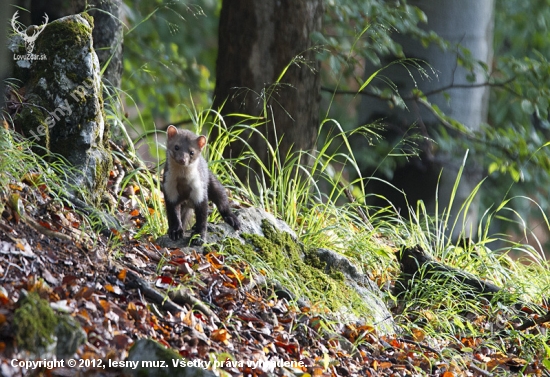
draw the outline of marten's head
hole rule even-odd
[[[167,158],[170,157],[177,163],[184,166],[190,166],[198,159],[207,142],[206,137],[201,135],[199,136],[190,131],[181,129],[179,130],[171,124],[167,130],[167,142],[166,146],[167,150]]]

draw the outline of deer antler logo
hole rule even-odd
[[[49,20],[49,18],[47,14],[44,15],[45,23],[41,26],[32,26],[27,29],[20,29],[18,24],[22,24],[17,21],[18,17],[18,11],[16,11],[11,20],[11,25],[14,31],[22,37],[25,42],[26,48],[28,54],[32,54],[34,48],[34,44],[39,35],[43,32]],[[28,36],[27,32],[32,30],[32,34]]]

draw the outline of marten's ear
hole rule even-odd
[[[197,142],[199,149],[203,149],[207,142],[207,140],[205,136],[202,135],[197,138]]]
[[[172,125],[170,125],[167,129],[167,135],[169,139],[177,135],[177,132],[178,134],[177,128]]]

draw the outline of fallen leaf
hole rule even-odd
[[[121,270],[117,276],[117,278],[121,281],[125,281],[125,280],[127,273],[127,269],[125,268]]]
[[[159,288],[162,288],[167,289],[176,284],[173,279],[173,278],[166,276],[161,276],[157,277],[155,286]]]
[[[108,313],[110,310],[110,303],[107,301],[103,299],[102,299],[98,301],[100,302],[99,303],[105,313]]]
[[[42,271],[42,276],[47,282],[53,286],[58,286],[59,284],[59,280],[53,276],[49,270],[45,268],[43,268]]]
[[[131,338],[124,334],[118,334],[113,337],[112,342],[115,345],[116,349],[122,350],[126,349],[129,345],[133,343],[133,341]]]
[[[119,296],[123,294],[123,293],[120,287],[115,285],[116,286],[114,286],[110,284],[107,284],[104,286],[107,291],[114,294],[119,295]]]
[[[77,282],[78,279],[79,278],[73,275],[67,275],[63,278],[62,283],[62,285],[72,285],[72,284]]]
[[[221,342],[227,345],[229,343],[228,341],[231,337],[227,330],[223,329],[218,329],[214,331],[213,330],[211,337],[212,339],[216,341]]]
[[[418,342],[420,342],[424,340],[426,335],[424,331],[422,329],[418,328],[413,328],[412,331],[412,335],[414,340]]]
[[[22,182],[32,186],[38,186],[41,182],[41,174],[37,173],[26,173],[22,178],[21,180]]]

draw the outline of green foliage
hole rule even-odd
[[[461,177],[459,173],[449,203],[437,203],[441,208],[442,216],[431,217],[420,202],[409,218],[393,225],[400,229],[392,239],[399,243],[407,245],[419,245],[438,261],[495,284],[504,289],[493,295],[481,295],[462,281],[455,271],[436,270],[428,271],[425,264],[419,268],[413,279],[408,280],[404,291],[398,295],[398,314],[396,318],[402,329],[415,337],[427,337],[458,346],[462,354],[457,361],[467,359],[468,355],[477,351],[463,345],[463,340],[477,339],[483,346],[498,352],[504,352],[529,340],[529,345],[521,348],[520,357],[529,360],[546,355],[548,338],[546,334],[517,331],[510,324],[525,321],[528,317],[515,306],[530,306],[536,313],[543,314],[546,310],[537,304],[544,303],[548,291],[549,265],[544,256],[528,245],[516,243],[504,234],[491,234],[492,221],[516,218],[521,220],[521,216],[509,208],[510,200],[505,201],[484,214],[478,225],[478,240],[462,240],[455,244],[446,234],[445,229],[453,229],[464,217],[475,196],[481,191],[481,182],[464,203],[452,203]],[[460,211],[454,220],[449,217],[449,209],[454,205],[460,205]],[[521,257],[517,261],[509,256],[514,252]],[[448,353],[444,357],[457,358]]]
[[[405,1],[388,2],[376,0],[368,0],[360,3],[349,0],[330,0],[325,3],[326,11],[324,18],[324,29],[322,35],[317,35],[320,43],[327,46],[327,54],[322,57],[327,59],[332,72],[340,72],[341,68],[348,69],[348,73],[352,74],[353,66],[360,63],[359,57],[366,58],[371,65],[382,66],[382,57],[388,55],[404,58],[402,48],[395,40],[395,33],[409,33],[414,35],[426,44],[436,41],[438,44],[445,45],[444,41],[439,37],[423,30],[418,26],[427,21],[426,16],[419,8],[410,5]],[[347,58],[350,55],[355,58],[350,63]],[[361,35],[361,40],[356,40],[357,35]]]
[[[71,184],[71,178],[76,172],[75,168],[65,159],[62,156],[54,154],[44,149],[40,146],[12,131],[6,130],[0,127],[0,172],[0,196],[10,182],[20,182],[26,179],[36,185],[42,184],[46,185],[53,198],[60,201],[67,196],[68,190],[77,193],[84,199],[90,197],[83,188]],[[41,156],[32,151],[40,150]]]
[[[402,0],[389,2],[377,0],[358,1],[346,0],[331,0],[324,3],[326,11],[323,20],[323,31],[314,36],[315,40],[325,48],[319,56],[322,62],[322,84],[325,90],[337,88],[341,91],[356,91],[365,82],[364,77],[365,68],[370,66],[381,67],[388,65],[387,57],[405,58],[402,47],[394,38],[398,33],[415,35],[425,46],[432,42],[444,48],[448,45],[443,39],[431,32],[426,32],[420,26],[427,21],[426,16],[420,9]],[[353,128],[356,122],[356,114],[359,97],[352,100],[348,96],[328,98],[325,94],[325,106],[331,111],[329,116],[340,121],[346,130]],[[381,75],[376,79],[385,81],[390,87],[380,95],[391,97],[394,92],[391,82]],[[396,96],[399,106],[404,105]]]
[[[122,88],[124,92],[131,96],[138,106],[142,106],[143,124],[147,129],[153,129],[153,122],[160,122],[160,125],[185,119],[187,112],[181,105],[190,105],[189,93],[192,93],[192,100],[208,106],[213,88],[212,73],[215,69],[216,41],[218,2],[213,0],[202,0],[199,5],[191,5],[178,1],[171,2],[138,0],[127,2],[129,30],[124,37],[124,72]]]
[[[550,65],[548,59],[550,55],[550,43],[548,43],[548,34],[550,30],[550,0],[531,0],[524,2],[509,0],[495,1],[495,34],[494,39],[495,61],[493,77],[506,84],[495,86],[491,93],[489,112],[489,126],[482,137],[482,143],[489,146],[485,165],[491,177],[491,189],[503,196],[509,190],[508,196],[525,195],[534,198],[539,205],[546,209],[550,204],[548,190],[550,186],[550,161],[547,142],[550,138],[549,112],[550,108]],[[514,207],[525,217],[537,210],[535,206],[519,207]],[[524,14],[531,14],[533,9],[537,10],[534,18],[526,18]]]

